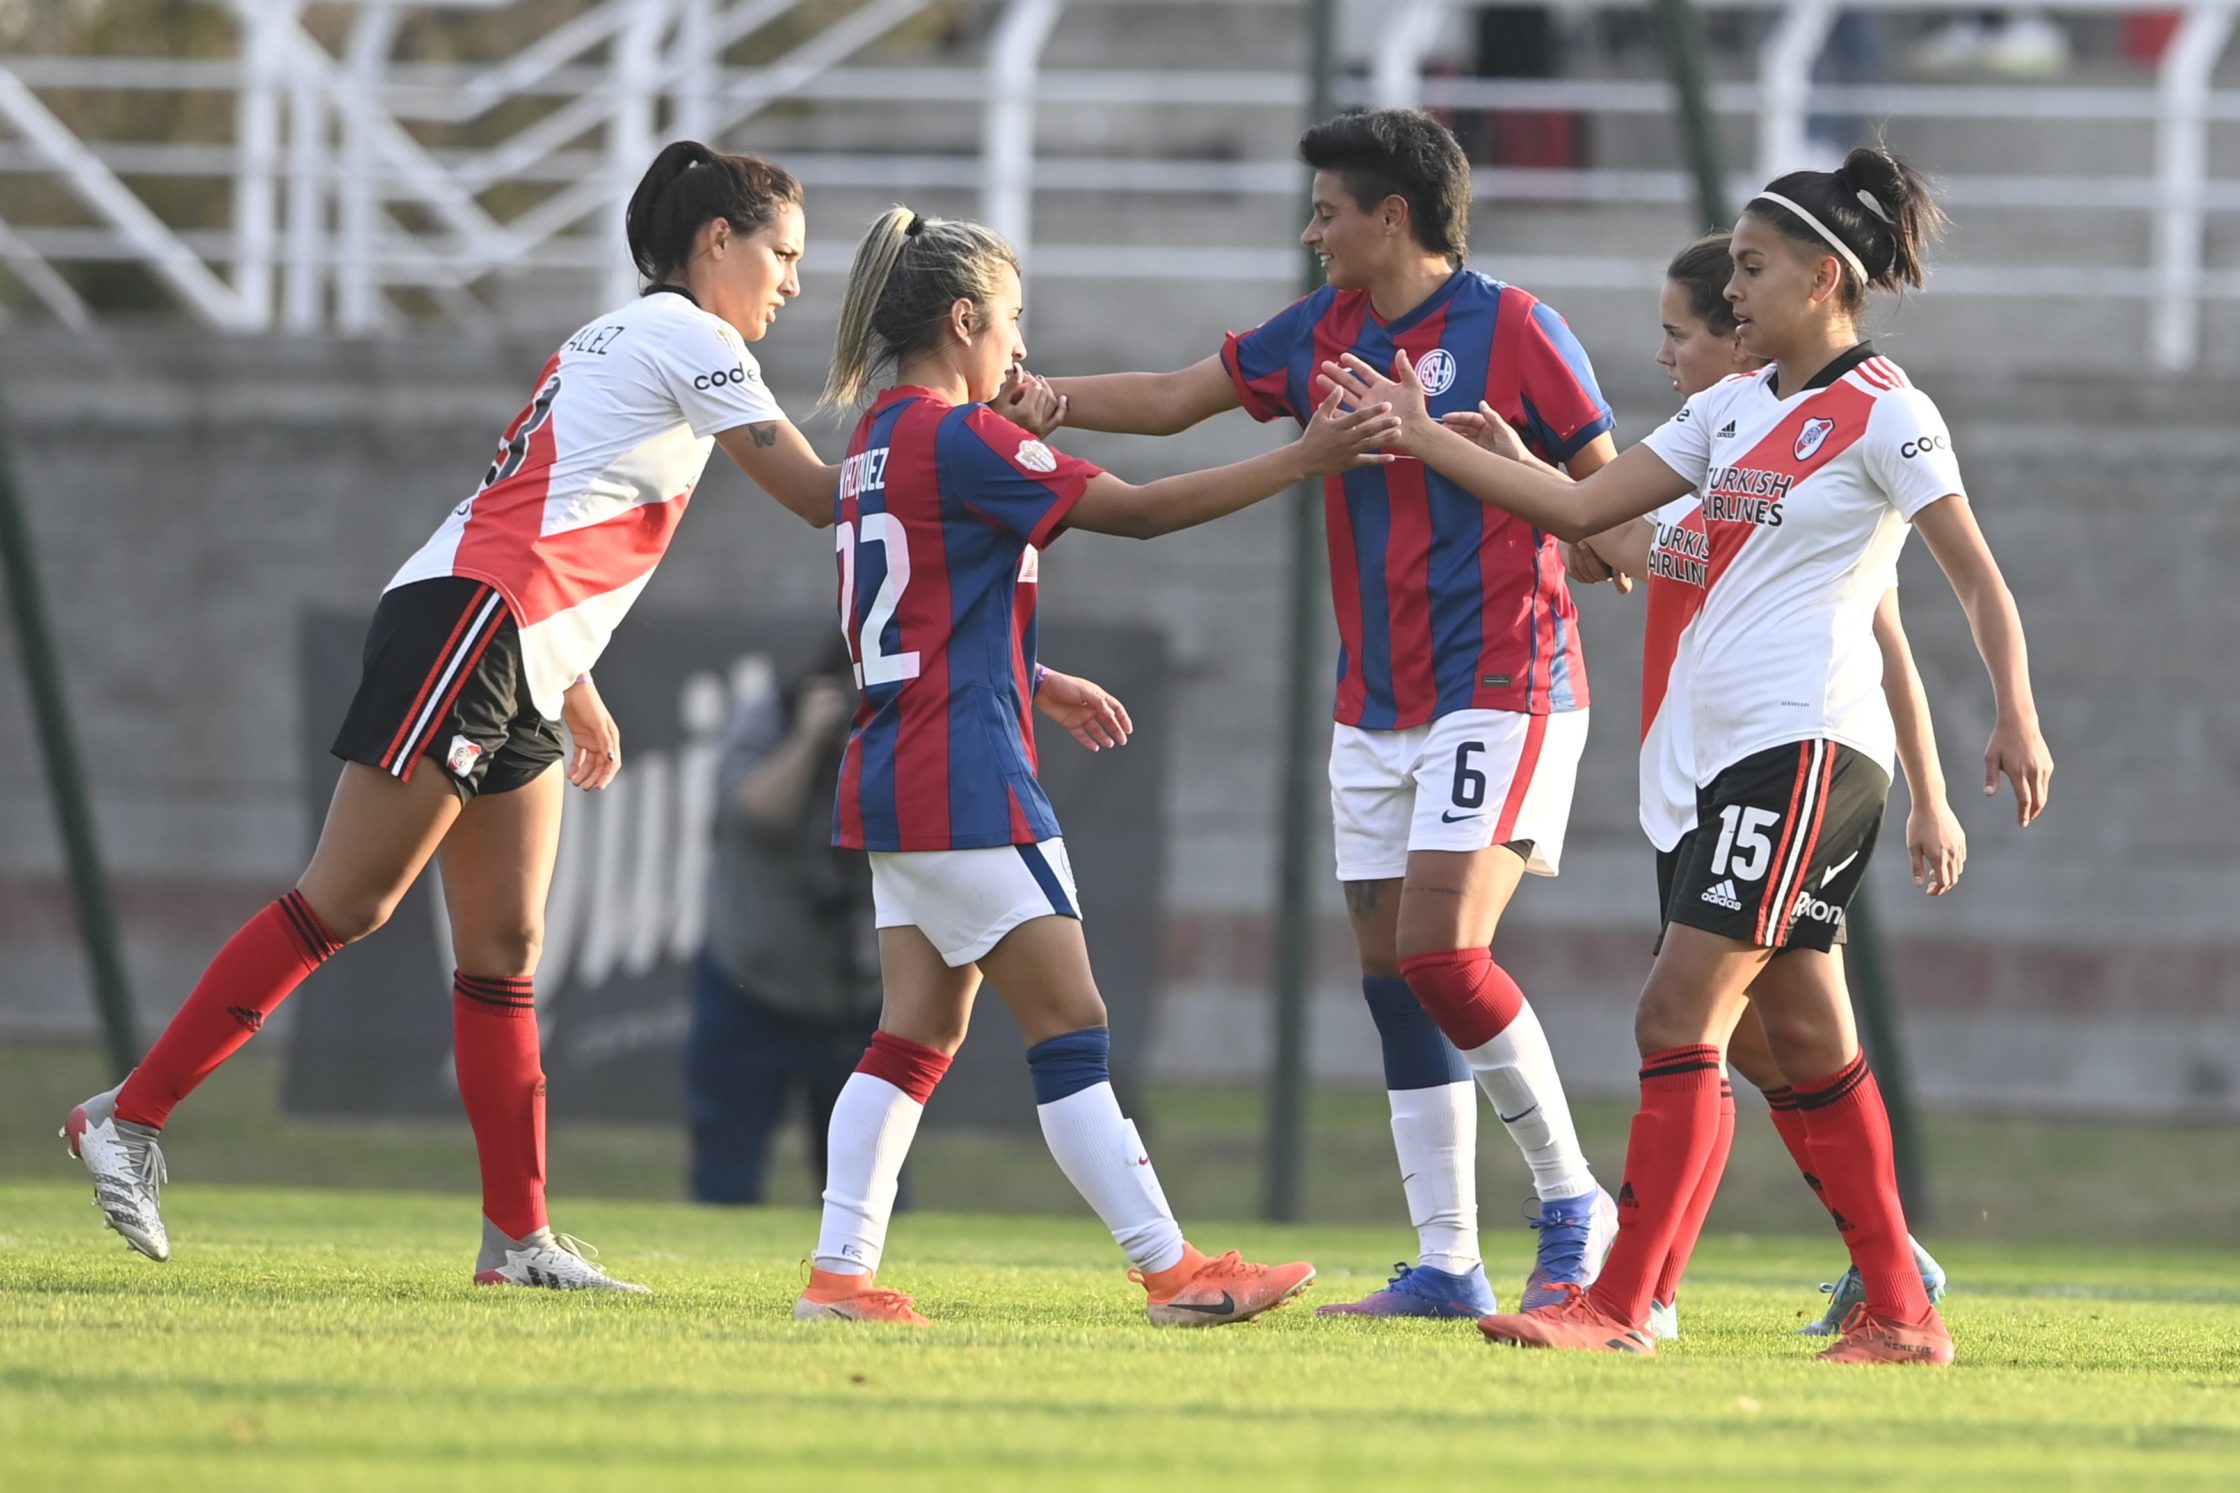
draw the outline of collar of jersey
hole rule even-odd
[[[680,296],[696,308],[700,305],[696,297],[685,287],[669,283],[660,283],[648,287],[641,292],[641,298],[646,298],[661,294],[672,294]]]
[[[944,396],[928,387],[915,385],[899,385],[890,387],[878,393],[871,406],[871,413],[877,413],[909,399],[922,398],[947,406],[948,402]]]
[[[1824,366],[1799,392],[1808,393],[1829,387],[1854,368],[1876,354],[1871,341],[1862,340]],[[1786,398],[1775,381],[1778,374],[1769,369],[1767,377],[1767,390],[1778,399]]]
[[[1370,321],[1391,336],[1403,333],[1444,305],[1458,290],[1469,271],[1460,268],[1453,272],[1447,280],[1420,304],[1403,315],[1388,322],[1379,319],[1368,291],[1362,292],[1367,302],[1367,313]]]

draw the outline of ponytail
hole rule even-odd
[[[847,410],[865,402],[885,369],[940,345],[942,327],[957,300],[966,300],[985,310],[999,288],[1002,267],[1018,268],[1015,252],[999,234],[977,223],[926,218],[898,203],[876,218],[859,246],[840,308],[833,360],[817,408],[821,411]]]
[[[1853,149],[1834,173],[1797,171],[1776,179],[1744,209],[1813,251],[1834,252],[1844,268],[1840,305],[1854,315],[1863,309],[1869,288],[1901,293],[1905,287],[1919,288],[1926,282],[1926,251],[1948,221],[1922,175],[1878,145]]]
[[[751,233],[773,222],[783,204],[801,205],[804,193],[798,180],[776,164],[751,155],[720,155],[699,141],[681,140],[665,145],[645,172],[625,209],[626,238],[634,264],[648,284],[662,283],[684,267],[702,225],[720,218],[742,233]]]

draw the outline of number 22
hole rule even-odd
[[[865,512],[856,523],[842,522],[836,528],[836,545],[841,567],[840,618],[844,635],[852,642],[858,656],[853,670],[859,688],[898,683],[920,676],[920,654],[914,650],[888,654],[880,651],[885,630],[892,621],[911,576],[907,535],[901,523],[885,512]],[[867,611],[860,632],[855,629],[857,543],[881,545],[886,563],[884,578]]]

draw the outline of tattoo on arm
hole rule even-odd
[[[749,424],[747,428],[755,446],[759,448],[766,448],[774,446],[778,439],[778,425],[774,422]]]

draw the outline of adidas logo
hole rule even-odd
[[[1849,1220],[1838,1210],[1831,1209],[1831,1214],[1836,1227],[1841,1232],[1848,1233],[1854,1229],[1853,1223]]]
[[[1731,419],[1717,432],[1715,439],[1726,439],[1733,438],[1737,432],[1737,422]]]
[[[253,1034],[260,1030],[264,1019],[264,1013],[254,1008],[242,1006],[232,1006],[227,1008],[230,1015],[247,1031]]]
[[[1616,1202],[1619,1208],[1634,1208],[1638,1206],[1636,1195],[1629,1179],[1622,1183]]]
[[[1701,901],[1730,911],[1739,912],[1742,907],[1733,880],[1729,878],[1702,893]]]

